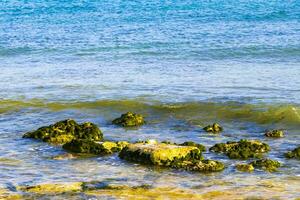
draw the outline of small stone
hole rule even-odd
[[[122,116],[112,121],[113,124],[125,127],[134,127],[143,125],[145,123],[144,119],[142,115],[131,112],[127,112],[127,113],[120,115]]]
[[[215,123],[211,124],[213,125],[209,125],[203,128],[203,130],[205,130],[207,132],[214,133],[218,133],[223,131],[223,129],[219,124]]]
[[[250,172],[254,171],[254,169],[253,165],[249,164],[237,164],[236,167],[237,170],[244,172]]]
[[[292,159],[290,158],[300,159],[300,146],[296,148],[295,149],[284,154],[286,158]]]
[[[284,137],[284,132],[281,130],[269,130],[271,131],[267,131],[265,134],[266,137],[270,137],[279,138]]]

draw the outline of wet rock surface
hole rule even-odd
[[[300,159],[300,146],[296,148],[295,149],[284,154],[286,158],[291,158]]]
[[[266,137],[280,138],[284,137],[284,131],[282,130],[268,130],[270,131],[266,131],[265,134]]]
[[[218,123],[214,123],[211,125],[209,125],[203,128],[204,131],[211,133],[218,133],[223,131],[223,127],[221,127]]]
[[[241,140],[237,142],[228,141],[230,142],[224,143],[220,143],[215,145],[209,149],[210,151],[215,152],[222,153],[226,154],[229,158],[234,159],[243,159],[254,158],[258,158],[262,157],[262,154],[267,152],[270,151],[270,146],[257,140]]]
[[[144,118],[142,115],[131,112],[126,112],[128,113],[123,114],[118,118],[114,119],[112,122],[113,124],[125,127],[135,127],[143,125],[145,123]]]
[[[277,160],[265,159],[259,159],[261,160],[256,160],[250,163],[250,165],[252,165],[256,168],[262,169],[266,171],[272,172],[277,171],[277,169],[281,166],[280,162],[276,161]]]
[[[117,142],[113,142],[109,141],[99,142],[88,140],[72,140],[72,141],[63,145],[63,149],[64,149],[71,152],[78,153],[83,153],[101,155],[105,155],[110,154],[121,151],[122,149],[128,145],[128,143],[124,141]]]
[[[28,138],[39,139],[45,142],[57,144],[64,144],[73,140],[74,139],[85,139],[89,140],[100,141],[103,139],[103,135],[101,131],[98,127],[98,126],[90,122],[86,122],[81,124],[78,124],[75,120],[69,119],[67,119],[48,126],[38,128],[37,130],[30,132],[25,133],[22,138]]]

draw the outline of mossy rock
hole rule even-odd
[[[97,142],[89,140],[75,139],[70,142],[63,145],[63,149],[64,149],[71,152],[78,153],[83,153],[101,155],[105,155],[110,154],[121,151],[122,149],[128,145],[128,142],[123,141],[117,142],[112,142],[108,141],[102,142]]]
[[[296,148],[295,149],[284,154],[286,158],[291,158],[300,159],[300,146]]]
[[[190,146],[197,147],[201,152],[205,152],[206,151],[206,147],[204,145],[196,143],[192,141],[187,141],[185,142],[177,145],[184,146]]]
[[[237,164],[236,167],[237,170],[244,172],[250,172],[254,171],[255,168],[254,168],[252,164]]]
[[[270,131],[266,131],[265,134],[266,137],[280,138],[284,137],[284,133],[283,130],[268,130]]]
[[[215,152],[225,153],[229,158],[234,159],[240,159],[257,158],[261,158],[263,153],[270,151],[270,147],[268,144],[255,140],[241,140],[238,142],[234,142],[230,141],[226,143],[222,143],[216,144],[208,150]]]
[[[281,166],[280,162],[276,161],[277,160],[265,159],[259,159],[261,160],[256,160],[250,163],[251,166],[252,164],[255,168],[259,168],[262,169],[266,171],[272,172],[277,171],[277,169]]]
[[[213,160],[195,160],[193,161],[184,161],[174,162],[171,167],[174,168],[180,169],[184,169],[189,171],[208,172],[216,172],[224,170],[225,167],[223,163],[219,161]]]
[[[205,130],[207,132],[214,133],[218,133],[223,131],[223,129],[218,123],[214,123],[211,125],[209,125],[203,128],[203,130]]]
[[[127,112],[127,113],[121,115],[121,117],[117,118],[112,121],[113,124],[125,127],[134,127],[143,125],[145,123],[144,119],[142,115],[131,112]]]
[[[103,139],[103,135],[100,129],[95,124],[88,122],[82,123],[84,124],[79,124],[75,121],[71,119],[67,119],[48,126],[42,127],[34,131],[25,133],[22,138],[27,138],[40,139],[45,142],[57,144],[64,144],[73,140],[74,139],[85,139],[97,141],[101,141]]]
[[[197,147],[173,145],[160,143],[156,144],[137,143],[135,144],[130,144],[122,150],[119,154],[120,158],[130,161],[146,164],[149,164],[163,166],[172,166],[173,163],[186,160],[203,160],[201,152]]]

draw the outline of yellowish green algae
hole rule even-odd
[[[70,192],[78,192],[82,191],[82,182],[76,182],[72,183],[55,183],[57,184],[49,183],[32,186],[19,186],[18,185],[17,190],[22,191],[27,193],[46,194],[58,194]]]
[[[143,125],[145,123],[144,118],[142,115],[131,112],[126,112],[128,113],[123,114],[118,118],[117,118],[112,121],[113,124],[125,127],[134,127]]]
[[[211,125],[209,125],[203,128],[203,130],[205,130],[207,132],[214,133],[218,133],[223,131],[223,127],[221,127],[218,123],[214,123]]]
[[[201,154],[200,150],[196,147],[186,146],[181,146],[165,144],[161,143],[157,144],[135,143],[137,144],[130,144],[120,152],[120,157],[127,160],[136,161],[143,163],[147,163],[156,165],[169,166],[170,166],[173,161],[177,159],[184,159],[191,156],[195,155],[197,157],[201,158]]]
[[[237,164],[236,167],[237,170],[244,172],[250,172],[254,171],[254,169],[253,165],[249,164]]]
[[[284,131],[282,130],[268,130],[270,131],[266,131],[265,134],[266,137],[280,138],[284,137]]]
[[[113,142],[110,141],[100,142],[89,140],[76,139],[63,145],[63,149],[64,149],[71,152],[78,153],[82,153],[100,155],[106,155],[121,151],[124,147],[126,147],[129,143],[125,141]]]
[[[286,158],[291,158],[300,159],[300,146],[296,148],[295,149],[284,154]]]
[[[209,150],[213,152],[224,153],[230,158],[235,159],[240,159],[257,158],[261,158],[263,153],[270,151],[270,147],[268,144],[261,142],[257,140],[241,140],[237,142],[232,142],[222,143],[216,144],[212,147]]]
[[[82,124],[79,124],[75,121],[71,119],[67,119],[48,126],[42,127],[34,131],[25,133],[22,138],[27,138],[40,139],[45,142],[57,144],[64,144],[69,142],[73,140],[74,139],[84,139],[96,141],[100,141],[103,139],[103,135],[100,129],[94,124],[90,122],[86,122]]]

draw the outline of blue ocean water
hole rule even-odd
[[[260,180],[268,179],[281,182],[296,181],[290,184],[290,189],[278,194],[282,198],[296,198],[299,190],[300,175],[299,162],[285,160],[281,154],[299,145],[300,103],[300,1],[296,0],[163,0],[144,1],[70,0],[1,0],[0,8],[0,186],[10,183],[14,185],[47,182],[78,181],[122,177],[129,183],[139,182],[161,185],[163,181],[156,181],[162,177],[171,179],[172,186],[192,188],[204,182],[213,180],[232,181],[231,185],[221,186],[228,190],[243,185],[261,187]],[[224,157],[207,152],[208,157],[224,159],[228,167],[225,171],[214,176],[205,176],[173,172],[158,173],[142,166],[129,166],[115,156],[108,158],[89,159],[84,161],[54,161],[48,158],[62,152],[60,148],[21,138],[23,133],[65,118],[74,118],[79,121],[89,120],[99,125],[108,139],[129,140],[133,138],[146,139],[171,140],[178,142],[193,140],[210,146],[217,142],[235,140],[243,138],[258,139],[268,142],[274,150],[269,156],[284,163],[285,168],[280,172],[270,175],[259,171],[252,174],[233,174],[234,165]],[[129,110],[139,112],[145,115],[150,123],[139,130],[125,131],[109,124],[113,118]],[[201,132],[201,127],[216,120],[225,126],[225,134],[214,137]],[[285,139],[269,140],[262,136],[263,131],[270,128],[284,128],[288,133]],[[6,158],[15,158],[18,165],[7,165]],[[61,169],[56,169],[57,162],[61,163]],[[134,176],[139,169],[138,177]]]

